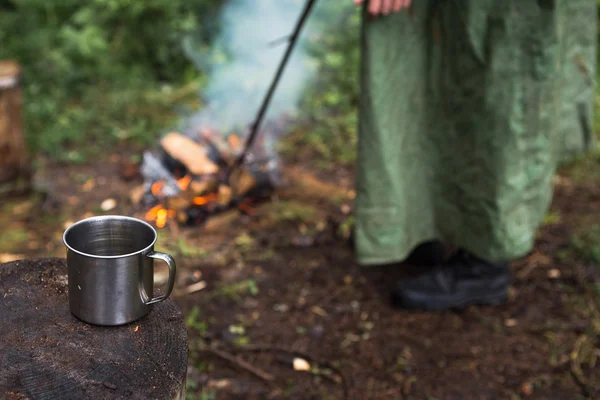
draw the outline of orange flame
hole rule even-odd
[[[194,196],[193,203],[196,205],[202,206],[218,199],[218,195],[216,193],[212,193],[205,196],[195,197]]]
[[[145,216],[146,219],[151,221],[155,220],[159,211],[164,208],[160,205],[158,205],[148,210],[148,211]]]
[[[164,187],[164,182],[162,181],[157,181],[152,184],[151,189],[152,194],[157,197],[161,195],[163,187]]]
[[[178,186],[179,186],[181,190],[186,191],[189,186],[192,180],[192,177],[189,175],[187,175],[178,180]]]
[[[176,210],[166,209],[162,205],[157,205],[149,210],[146,214],[145,217],[146,220],[155,222],[158,228],[162,228],[165,226],[168,219],[176,216]]]

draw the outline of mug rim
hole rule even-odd
[[[142,254],[153,247],[157,240],[157,231],[147,222],[137,218],[119,215],[104,215],[100,216],[95,216],[83,219],[76,222],[71,225],[64,231],[62,239],[64,244],[67,248],[69,250],[80,255],[87,257],[99,259],[111,259],[122,258]],[[140,250],[131,253],[107,256],[104,256],[86,253],[73,248],[69,243],[68,245],[66,238],[68,233],[77,226],[94,221],[98,221],[99,220],[126,220],[144,225],[150,229],[153,234],[153,239],[149,245]]]

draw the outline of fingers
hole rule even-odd
[[[377,15],[381,12],[382,6],[382,0],[370,0],[369,3],[369,12],[373,15]]]
[[[392,4],[394,0],[382,0],[382,4],[381,9],[382,14],[387,15],[391,12],[392,8]]]
[[[368,2],[368,9],[369,13],[375,16],[380,14],[387,15],[392,12],[398,12],[409,8],[413,0],[353,0],[355,5],[362,5]]]

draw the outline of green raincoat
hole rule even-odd
[[[362,38],[361,96],[358,151],[355,243],[358,261],[366,265],[396,262],[405,258],[415,246],[426,240],[439,239],[490,260],[507,260],[526,255],[532,247],[537,229],[543,219],[552,196],[552,177],[559,162],[593,145],[592,121],[597,33],[596,0],[413,0],[411,11],[378,18],[365,17]]]

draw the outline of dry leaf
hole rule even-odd
[[[526,382],[521,385],[521,391],[523,395],[527,396],[531,396],[533,393],[533,386],[531,383],[527,382]]]
[[[185,292],[187,294],[189,294],[197,292],[204,289],[207,285],[205,281],[202,281],[195,283],[186,287]]]
[[[560,270],[556,269],[552,269],[548,271],[548,277],[552,279],[556,279],[560,278],[561,274]]]
[[[343,204],[340,208],[341,212],[346,215],[350,214],[351,210],[352,212],[351,206],[347,204]]]
[[[101,203],[100,208],[104,211],[109,211],[115,208],[117,204],[116,200],[112,199],[113,198],[108,198]]]
[[[322,308],[318,306],[313,306],[312,308],[311,306],[311,311],[316,314],[321,316],[324,317],[328,315],[326,311]]]
[[[95,182],[93,178],[89,179],[83,184],[82,189],[85,192],[90,192],[95,186]]]
[[[540,265],[542,266],[551,264],[552,260],[550,257],[544,254],[537,251],[536,251],[528,257],[528,262],[532,264]]]
[[[508,318],[510,319],[505,320],[504,325],[507,327],[513,327],[517,325],[517,320],[512,318]]]
[[[294,358],[293,361],[293,366],[294,370],[299,371],[310,371],[310,364],[305,360],[301,358]]]

